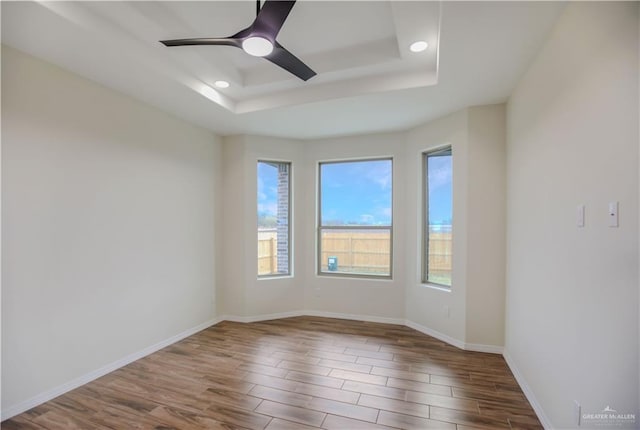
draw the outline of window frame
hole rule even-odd
[[[293,236],[292,219],[293,209],[292,205],[293,185],[293,162],[288,160],[284,160],[264,159],[260,158],[256,160],[256,186],[257,188],[258,170],[258,166],[260,163],[282,165],[289,165],[288,197],[287,202],[288,207],[287,222],[288,248],[287,246],[288,269],[286,273],[281,273],[259,274],[258,260],[259,256],[256,254],[256,262],[257,280],[292,277],[293,275],[293,254],[292,250],[293,246]],[[257,200],[258,191],[256,187],[256,216],[258,212],[258,198]],[[256,253],[257,251],[257,237],[256,235]],[[256,222],[256,228],[258,227]]]
[[[317,166],[317,211],[316,234],[316,276],[336,277],[361,278],[375,280],[393,280],[394,252],[394,242],[393,238],[394,222],[394,160],[392,156],[383,156],[381,157],[375,157],[348,159],[318,161]],[[390,161],[392,182],[391,187],[391,224],[388,226],[322,226],[322,165],[329,164],[367,162],[369,161]],[[339,272],[322,271],[322,235],[323,229],[334,230],[388,230],[390,243],[389,256],[389,273],[380,275],[374,274]]]
[[[421,207],[422,215],[422,223],[421,227],[422,231],[421,246],[421,283],[430,286],[448,291],[452,291],[452,285],[443,284],[429,280],[428,273],[429,247],[429,198],[428,169],[428,160],[429,156],[438,155],[450,155],[452,160],[452,185],[453,183],[453,145],[447,144],[422,152],[421,156],[422,176],[422,203]],[[451,229],[453,234],[453,199],[452,202],[452,222]],[[453,276],[453,260],[452,265],[451,273]],[[453,185],[452,187],[452,196],[453,194]]]

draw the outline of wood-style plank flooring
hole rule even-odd
[[[2,429],[229,429],[275,430],[296,429],[449,429],[453,430],[490,429],[542,429],[541,425],[501,356],[463,351],[404,326],[312,317],[297,317],[250,324],[223,322],[192,336],[2,423]]]

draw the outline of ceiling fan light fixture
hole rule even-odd
[[[254,21],[247,27],[231,36],[219,38],[193,38],[166,40],[159,41],[166,47],[193,46],[201,45],[218,46],[228,46],[242,49],[246,53],[253,56],[261,57],[290,73],[302,80],[306,81],[317,75],[309,66],[279,44],[276,39],[290,12],[297,0],[257,0],[257,15]]]
[[[259,57],[263,57],[269,55],[273,50],[273,43],[265,38],[257,36],[253,36],[246,39],[242,42],[242,47],[244,51],[250,55]]]
[[[217,88],[222,88],[220,89],[228,88],[230,85],[230,83],[226,81],[222,80],[217,80],[219,81],[215,81],[214,84]]]
[[[411,44],[409,48],[411,52],[417,53],[420,52],[425,51],[428,47],[428,43],[425,41],[416,41]]]

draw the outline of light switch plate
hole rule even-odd
[[[585,225],[585,205],[582,204],[577,206],[576,211],[576,223],[577,227],[584,227]]]

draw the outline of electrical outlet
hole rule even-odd
[[[574,400],[573,411],[574,419],[574,423],[577,427],[581,425],[581,406],[577,400]]]
[[[619,226],[618,221],[618,203],[617,201],[615,202],[610,202],[608,206],[609,223],[609,227],[613,227],[615,228]]]

